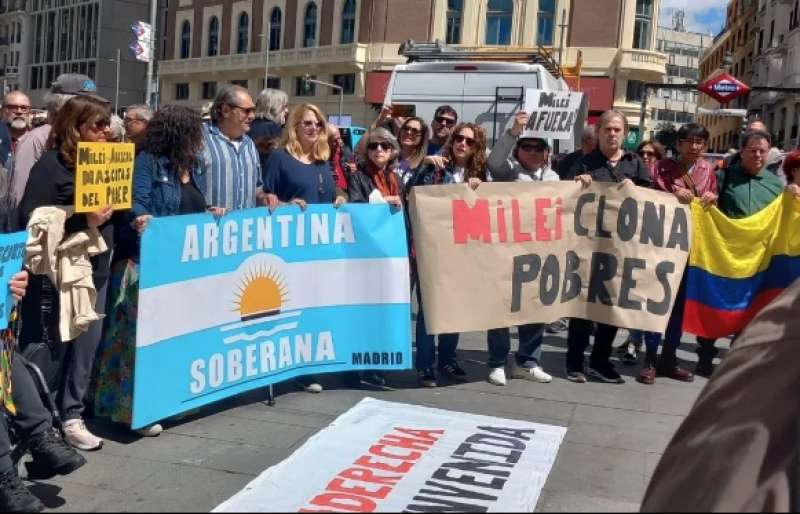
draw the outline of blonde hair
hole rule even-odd
[[[311,158],[316,162],[328,161],[330,157],[330,147],[328,143],[327,126],[327,121],[325,116],[319,108],[315,105],[306,103],[295,107],[288,116],[285,129],[280,145],[293,157],[298,158],[302,153],[302,147],[297,133],[297,129],[307,111],[311,111],[315,115],[317,122],[322,124],[323,128],[319,130],[319,136],[317,141],[311,151]]]

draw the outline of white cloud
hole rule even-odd
[[[684,10],[686,14],[685,23],[687,30],[716,34],[721,29],[725,22],[726,12],[729,0],[662,0],[659,24],[663,26],[672,26],[672,15],[673,11],[679,9]]]

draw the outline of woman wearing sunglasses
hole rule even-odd
[[[431,163],[424,166],[409,182],[407,186],[406,197],[412,187],[429,185],[458,183],[465,183],[475,190],[487,177],[486,154],[486,137],[482,128],[472,123],[463,123],[456,126],[443,148],[440,156],[430,156]],[[437,350],[433,336],[427,333],[417,272],[414,273],[419,309],[416,322],[416,336],[417,356],[416,367],[418,371],[420,384],[425,387],[437,387],[437,378],[434,369]],[[455,359],[459,334],[440,334],[438,350],[438,371],[454,380],[462,382],[467,380],[467,375]],[[416,270],[412,241],[412,271]]]
[[[413,117],[404,121],[399,130],[398,135],[400,150],[400,155],[398,165],[394,168],[401,178],[403,186],[407,185],[409,181],[425,162],[428,150],[429,134],[429,128],[423,119],[418,117]]]
[[[96,96],[80,95],[69,100],[58,113],[53,123],[46,151],[33,167],[19,209],[21,227],[26,227],[34,210],[46,206],[72,207],[75,201],[75,171],[78,142],[106,142],[111,138],[110,127],[111,114],[108,102]],[[68,344],[62,367],[62,384],[57,396],[64,424],[65,440],[80,450],[98,450],[104,441],[89,432],[82,420],[83,400],[88,388],[97,348],[102,332],[102,321],[98,320],[90,324],[88,330]],[[34,274],[27,294],[22,303],[23,326],[20,336],[20,345],[45,342],[60,345],[59,331],[59,292],[46,276]],[[91,228],[99,229],[109,250],[92,259],[93,280],[96,291],[95,311],[100,315],[104,314],[113,240],[112,207],[106,206],[90,214],[74,214],[67,219],[64,228],[64,239],[74,233]]]
[[[326,130],[327,124],[325,116],[318,107],[312,104],[301,104],[292,110],[287,120],[278,150],[272,153],[264,173],[263,188],[269,209],[273,211],[280,205],[295,204],[304,210],[308,204],[333,204],[338,207],[347,201],[346,194],[336,187],[332,169],[329,161],[331,153]],[[308,393],[321,393],[323,389],[313,376],[304,376],[296,379]]]

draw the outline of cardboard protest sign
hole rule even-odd
[[[135,145],[131,143],[88,143],[80,142],[78,146],[78,153],[76,161],[75,196],[75,212],[80,213],[93,212],[109,204],[116,210],[130,209],[132,205],[132,190],[133,168],[135,153]]]
[[[26,246],[27,232],[23,231],[14,233],[0,235],[0,290],[3,292],[0,295],[4,302],[0,304],[0,330],[7,328],[8,326],[10,314],[15,302],[9,290],[9,282],[13,275],[22,269],[23,262],[26,256]]]
[[[690,210],[669,194],[632,186],[596,183],[586,189],[573,182],[533,183],[485,183],[474,192],[465,185],[429,186],[413,188],[410,209],[427,329],[432,334],[466,332],[538,322],[550,322],[563,317],[584,318],[621,327],[664,332],[687,263],[692,227]]]
[[[572,139],[583,98],[583,93],[566,91],[546,91],[534,89],[526,89],[524,110],[531,116],[521,137],[534,137],[546,139],[552,139],[567,140]]]
[[[182,412],[247,391],[308,374],[377,369],[400,370],[411,368],[409,263],[404,215],[384,205],[351,204],[336,209],[331,205],[310,205],[303,211],[296,207],[281,208],[272,214],[264,208],[235,211],[219,219],[207,214],[153,218],[142,236],[132,426],[136,429]]]

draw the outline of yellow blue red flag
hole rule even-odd
[[[692,203],[693,235],[687,279],[687,295],[683,326],[684,330],[702,337],[717,338],[739,333],[755,315],[800,276],[800,200],[786,191],[766,208],[754,215],[741,219],[729,219],[715,207],[704,209],[698,202]]]

